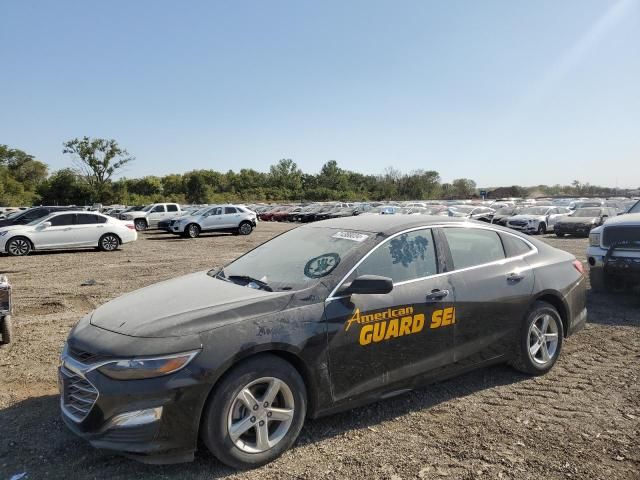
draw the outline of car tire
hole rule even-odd
[[[190,238],[196,238],[200,236],[201,230],[198,224],[194,223],[191,223],[186,226],[184,230],[185,237]]]
[[[31,251],[33,247],[30,240],[25,237],[14,237],[7,242],[6,249],[7,253],[12,256],[24,256],[28,255]]]
[[[607,293],[612,291],[611,283],[608,277],[602,268],[593,269],[593,268],[589,270],[589,278],[592,292]]]
[[[518,336],[518,343],[515,358],[511,363],[514,368],[529,375],[541,375],[546,373],[553,367],[559,356],[562,348],[564,336],[564,330],[561,318],[555,307],[548,303],[537,300],[531,307],[525,319],[522,323]]]
[[[541,222],[538,227],[537,232],[539,235],[543,235],[546,234],[547,230],[546,225],[544,222]]]
[[[6,315],[4,318],[0,319],[0,345],[7,344],[11,342],[13,334],[13,330],[12,323],[10,315]]]
[[[206,446],[217,459],[229,466],[239,469],[248,469],[257,467],[273,461],[294,444],[302,428],[306,414],[307,397],[305,385],[300,375],[290,363],[274,355],[267,354],[257,356],[239,364],[227,373],[215,388],[205,408],[201,430],[201,437]],[[272,386],[278,389],[273,401],[274,407],[265,398]],[[282,420],[268,420],[275,413],[281,415]],[[231,431],[235,425],[238,430],[233,439]],[[257,402],[249,410],[249,405],[253,400]]]
[[[556,236],[560,238],[562,238],[566,235],[564,233],[556,232],[555,231]]]
[[[247,221],[242,221],[244,222],[241,222],[238,228],[238,233],[241,235],[248,235],[252,233],[253,227],[251,223]]]
[[[148,227],[147,221],[144,219],[136,219],[134,222],[134,224],[136,231],[143,231],[147,229]]]
[[[102,251],[113,251],[117,250],[120,244],[120,240],[118,236],[112,233],[108,233],[101,236],[98,243],[98,248]]]

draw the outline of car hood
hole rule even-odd
[[[25,228],[25,225],[8,225],[2,226],[0,223],[0,231],[2,232],[7,231],[11,231],[20,230]]]
[[[140,337],[167,337],[191,335],[216,328],[239,320],[254,317],[281,310],[286,307],[291,297],[291,292],[268,292],[243,286],[213,278],[203,271],[155,284],[121,296],[97,308],[90,319],[92,325],[121,334]]]
[[[571,224],[585,224],[590,225],[599,221],[599,217],[566,217],[556,223]]]

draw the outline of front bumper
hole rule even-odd
[[[596,226],[592,224],[555,224],[554,230],[556,233],[574,235],[581,235],[586,236],[590,233],[591,229]]]
[[[527,233],[533,233],[537,232],[538,228],[538,224],[537,224],[515,225],[507,223],[506,226],[511,229],[522,232]]]
[[[172,463],[192,460],[196,447],[200,415],[206,398],[210,390],[210,386],[200,381],[197,375],[198,369],[191,364],[176,373],[161,377],[139,380],[114,380],[96,370],[100,363],[86,364],[66,355],[59,368],[60,403],[63,421],[71,431],[97,448],[116,451],[147,463]]]
[[[603,269],[606,274],[611,276],[620,277],[635,283],[640,283],[640,250],[629,250],[615,249],[607,258],[607,250],[597,246],[590,246],[587,251],[587,259],[591,270]]]

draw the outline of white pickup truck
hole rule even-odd
[[[133,221],[137,232],[151,228],[157,228],[158,222],[162,219],[164,219],[179,215],[182,211],[179,205],[175,203],[156,203],[145,206],[141,211],[131,211],[120,217],[123,220]]]

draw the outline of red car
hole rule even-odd
[[[277,213],[286,208],[292,208],[289,206],[278,206],[264,212],[259,216],[260,220],[265,221],[272,221],[274,220],[273,216]]]

